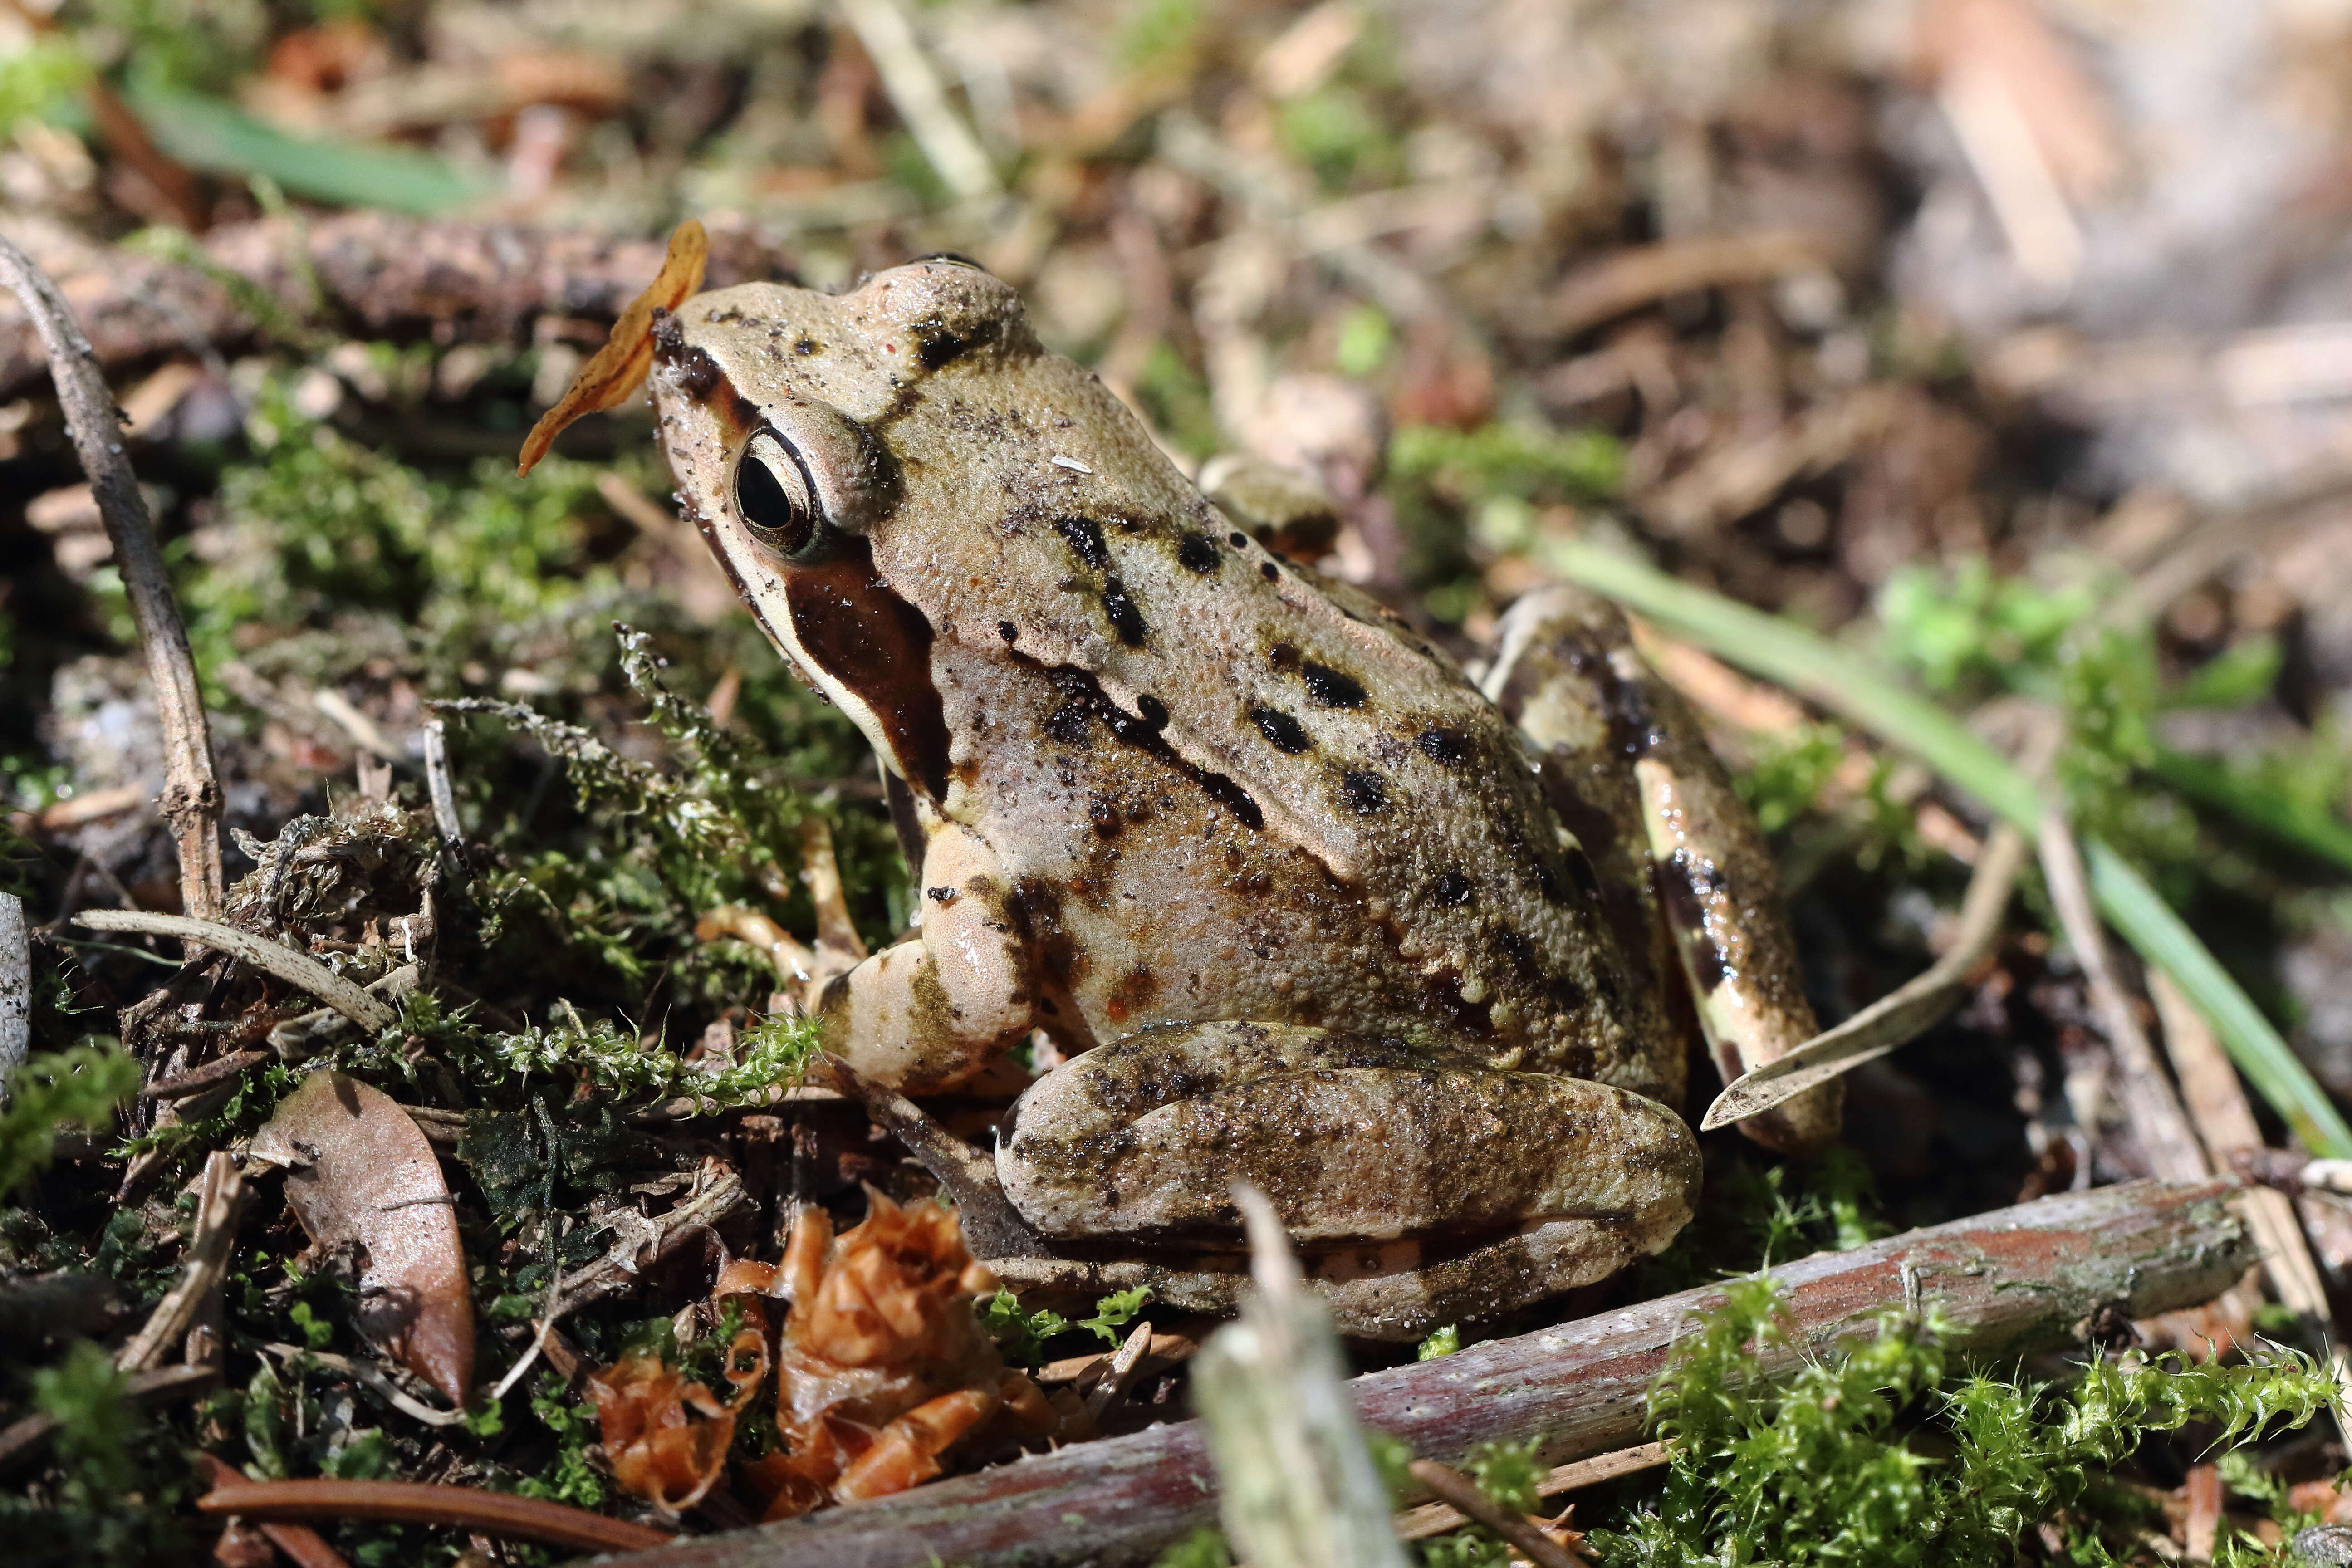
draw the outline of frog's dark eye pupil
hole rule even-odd
[[[794,458],[772,433],[762,432],[753,437],[738,464],[734,489],[737,511],[749,531],[765,546],[787,555],[797,553],[813,540],[816,525],[815,511],[805,478]]]

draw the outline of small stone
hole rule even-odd
[[[2316,1525],[2297,1532],[2292,1543],[2291,1561],[2315,1568],[2342,1568],[2352,1563],[2352,1527],[2341,1525]]]

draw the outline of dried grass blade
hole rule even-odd
[[[136,910],[91,910],[75,917],[75,922],[89,929],[179,937],[224,951],[320,999],[372,1033],[392,1026],[398,1016],[389,1005],[305,953],[215,921]]]
[[[664,1544],[672,1538],[651,1528],[551,1502],[466,1487],[402,1482],[325,1479],[297,1479],[219,1486],[197,1500],[197,1510],[210,1516],[231,1515],[261,1522],[346,1518],[445,1526],[533,1542],[572,1551],[601,1552],[645,1550]]]
[[[1706,1110],[1700,1126],[1706,1131],[1752,1116],[1895,1049],[1943,1019],[1963,996],[1967,976],[1992,952],[2025,852],[2025,837],[2014,826],[2004,823],[1994,832],[1971,875],[1952,946],[1927,970],[1839,1026],[1814,1037],[1784,1057],[1745,1074],[1725,1088]]]

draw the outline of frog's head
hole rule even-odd
[[[947,740],[930,684],[933,639],[959,639],[1058,664],[1092,665],[1102,643],[1118,643],[1119,607],[1070,584],[1104,565],[1103,529],[1166,531],[1171,573],[1178,518],[1209,510],[1131,415],[1085,369],[1040,347],[1014,289],[972,263],[942,256],[881,271],[840,295],[759,282],[695,295],[652,319],[652,384],[663,443],[679,484],[679,500],[774,643],[803,677],[854,718],[897,772],[936,800],[945,795]],[[1087,536],[1073,557],[1072,518],[1118,519]]]

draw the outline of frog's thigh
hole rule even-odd
[[[1245,1180],[1265,1191],[1293,1237],[1307,1247],[1561,1226],[1560,1250],[1577,1252],[1593,1279],[1666,1243],[1688,1216],[1700,1173],[1695,1140],[1682,1121],[1653,1100],[1606,1085],[1549,1075],[1494,1072],[1461,1058],[1434,1064],[1393,1044],[1361,1042],[1305,1026],[1223,1023],[1158,1027],[1086,1053],[1034,1084],[1012,1111],[996,1161],[1008,1196],[1047,1237],[1228,1242],[1241,1230],[1232,1186]]]
[[[1033,1026],[1034,996],[1033,959],[1006,908],[1007,887],[995,856],[975,835],[953,825],[932,834],[925,851],[921,879],[926,910],[920,935],[874,954],[826,986],[818,1010],[824,1045],[862,1073],[891,1086],[918,1092],[950,1087],[974,1074],[1024,1037]]]
[[[1817,1032],[1771,859],[1761,832],[1680,695],[1648,668],[1632,646],[1622,616],[1612,605],[1577,587],[1555,584],[1525,596],[1507,613],[1501,632],[1503,652],[1488,688],[1518,713],[1532,740],[1551,748],[1570,738],[1559,715],[1587,712],[1606,721],[1607,742],[1619,756],[1631,752],[1641,822],[1655,872],[1661,909],[1716,1063],[1725,1080],[1789,1053]],[[1832,1082],[1739,1125],[1760,1142],[1792,1152],[1817,1148],[1837,1136],[1842,1087]]]

